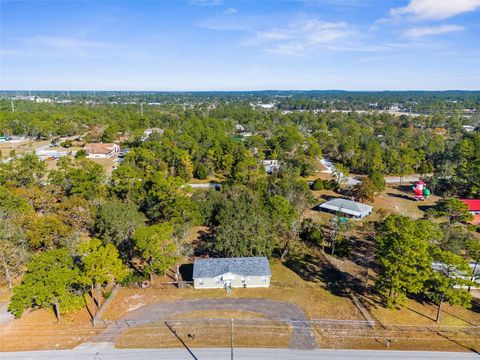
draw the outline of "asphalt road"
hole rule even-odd
[[[191,355],[186,349],[114,349],[110,344],[98,344],[83,346],[73,350],[62,350],[4,353],[0,353],[0,359],[25,360],[31,359],[38,360],[70,359],[75,360],[79,359],[112,360],[120,359],[124,360],[150,359],[163,360],[230,360],[230,349],[193,349]],[[349,350],[300,350],[278,349],[235,349],[233,359],[238,360],[285,360],[289,359],[302,360],[335,359],[335,360],[362,359],[373,360],[377,359],[426,360],[480,359],[480,355],[473,353],[427,352],[395,351]]]

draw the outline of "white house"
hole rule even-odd
[[[269,287],[270,284],[271,274],[269,263],[266,257],[240,257],[236,258],[221,258],[197,259],[194,264],[193,275],[194,285],[194,289],[222,288],[229,289],[229,288],[242,287],[246,288],[253,287]]]
[[[356,219],[361,219],[367,216],[372,213],[373,207],[368,205],[345,199],[340,198],[336,198],[319,205],[319,208],[325,211],[334,213],[339,212]]]
[[[85,144],[84,149],[87,153],[89,158],[107,158],[112,157],[116,155],[120,152],[120,148],[117,144],[111,143],[91,143],[89,144]]]

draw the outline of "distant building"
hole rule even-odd
[[[473,132],[475,129],[475,127],[471,125],[463,125],[462,128],[465,132]]]
[[[348,216],[357,219],[362,219],[372,213],[373,207],[368,205],[345,199],[340,198],[336,198],[319,205],[319,209],[329,212],[335,213],[339,212]]]
[[[120,148],[117,144],[111,143],[92,143],[88,144],[85,144],[84,149],[86,151],[89,158],[108,158],[112,157],[116,155],[120,152]]]
[[[48,149],[40,148],[35,150],[36,155],[37,155],[40,160],[58,160],[59,158],[67,156],[71,154],[71,152],[67,151],[52,150]]]
[[[53,101],[52,99],[46,98],[41,98],[37,97],[36,99],[35,97],[35,102],[38,103],[52,103]]]
[[[233,288],[268,287],[270,284],[271,272],[268,260],[264,257],[241,257],[237,258],[221,258],[197,259],[194,264],[193,274],[194,286],[195,289],[227,288]]]
[[[466,272],[467,273],[456,270],[451,271],[449,275],[452,278],[461,279],[473,281],[473,286],[471,286],[471,289],[476,289],[480,288],[480,264],[472,261],[469,265],[470,271]],[[437,272],[444,273],[442,274],[447,275],[449,271],[448,267],[444,263],[440,262],[432,262],[432,269]],[[459,287],[461,286],[456,286]]]
[[[142,141],[146,141],[149,137],[150,135],[154,133],[158,133],[163,136],[164,130],[160,128],[149,128],[145,130],[143,135],[142,137]]]
[[[270,174],[279,170],[280,168],[279,161],[277,160],[264,160],[263,163],[265,170],[266,173]]]
[[[480,199],[461,199],[462,202],[468,206],[468,209],[470,213],[475,217],[472,221],[473,224],[480,224]]]

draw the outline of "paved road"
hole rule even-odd
[[[411,183],[419,181],[421,176],[417,174],[413,174],[404,177],[394,176],[385,176],[384,178],[386,183],[394,184],[397,183]],[[335,166],[329,159],[322,158],[320,161],[324,166],[327,169],[322,172],[334,175],[333,174],[336,170]],[[349,186],[353,186],[361,182],[353,176],[347,176],[346,178],[344,174],[340,173],[339,174],[340,177],[345,177],[345,182],[345,185]]]
[[[317,346],[313,331],[308,322],[302,309],[297,305],[285,302],[266,299],[201,299],[199,300],[183,300],[172,302],[163,302],[147,305],[126,315],[122,320],[129,320],[146,321],[153,320],[170,319],[176,315],[192,311],[207,310],[239,310],[255,312],[263,314],[267,317],[276,319],[280,318],[294,320],[301,320],[301,325],[296,324],[292,329],[290,348],[295,349],[313,349]],[[127,326],[125,322],[120,321],[110,325],[106,330],[92,339],[93,342],[114,342],[116,338]]]
[[[107,344],[96,346],[91,345],[69,350],[36,351],[30,352],[0,353],[0,359],[51,360],[55,359],[78,360],[90,359],[101,360],[132,360],[145,359],[168,360],[230,360],[230,349],[192,349],[190,354],[186,349],[115,349]],[[276,349],[234,349],[234,360],[309,360],[328,359],[343,360],[354,359],[371,360],[380,359],[417,360],[428,360],[479,359],[480,355],[473,353],[423,352],[399,351],[346,350],[298,350]]]

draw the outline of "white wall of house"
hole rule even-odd
[[[270,280],[271,276],[247,276],[229,273],[227,273],[211,278],[198,278],[194,279],[194,289],[201,289],[224,288],[228,282],[230,283],[232,288],[240,288],[244,287],[248,288],[261,287],[270,287]]]

